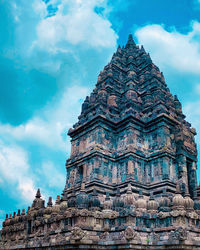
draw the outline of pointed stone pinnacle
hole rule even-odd
[[[35,197],[37,198],[41,198],[41,195],[39,187],[38,189]]]
[[[141,49],[141,50],[143,53],[147,53],[146,52],[144,48],[142,44]]]
[[[20,209],[18,209],[17,216],[20,216]]]
[[[135,47],[136,45],[133,39],[132,34],[129,34],[128,41],[126,45],[126,48],[131,47]]]
[[[49,199],[47,205],[48,207],[52,207],[53,203],[52,202],[52,197],[49,197]]]
[[[60,195],[57,195],[57,198],[55,204],[60,204]]]
[[[122,51],[120,44],[117,49],[117,54],[119,55]]]
[[[129,33],[128,42],[133,42],[133,38],[131,33],[130,35]]]
[[[177,95],[174,95],[174,99],[175,101],[179,101]]]
[[[22,209],[22,211],[21,215],[25,215],[25,209]]]

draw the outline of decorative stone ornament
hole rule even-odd
[[[112,210],[112,207],[113,203],[109,196],[109,193],[106,193],[106,197],[103,205],[104,210],[108,210],[106,211]]]
[[[72,230],[71,237],[69,237],[73,240],[78,241],[82,239],[85,235],[85,233],[82,229],[78,227],[74,227]]]
[[[34,200],[32,205],[32,209],[37,209],[44,208],[44,205],[45,201],[41,199],[41,196],[40,189],[38,189]]]
[[[126,207],[133,206],[135,206],[135,198],[132,192],[131,184],[129,182],[128,187],[126,194],[124,198],[124,203]]]
[[[156,213],[159,206],[158,202],[156,201],[155,200],[152,193],[151,192],[150,198],[148,202],[148,203],[147,207],[150,212],[152,213]]]
[[[115,210],[118,210],[124,207],[124,203],[123,199],[120,194],[120,190],[118,187],[117,191],[116,196],[113,203],[113,208],[114,206]]]
[[[181,210],[185,209],[185,201],[182,195],[181,194],[180,187],[179,183],[177,183],[176,188],[176,192],[175,196],[174,196],[172,201],[173,205],[173,208],[176,210]]]
[[[142,190],[140,190],[140,193],[138,199],[136,201],[136,209],[139,211],[144,211],[145,212],[147,208],[147,202],[145,198],[144,200],[144,196],[142,194]]]
[[[89,198],[85,191],[85,183],[82,183],[81,185],[81,189],[79,194],[76,197],[76,204],[78,208],[82,209],[86,208],[87,209],[89,205]]]
[[[100,210],[101,204],[101,203],[98,197],[96,189],[95,190],[94,188],[93,193],[89,201],[89,205],[91,209],[98,210]]]
[[[194,202],[190,197],[190,196],[189,192],[186,192],[184,199],[184,206],[187,211],[191,211],[194,210]]]
[[[181,227],[178,227],[176,230],[171,232],[170,235],[170,240],[176,240],[183,241],[187,239],[187,230]]]
[[[167,195],[166,190],[165,188],[163,191],[163,194],[159,202],[159,211],[168,212],[170,211],[170,207],[171,203],[170,199]]]
[[[136,238],[137,236],[137,234],[133,228],[129,226],[129,228],[128,226],[124,232],[124,235],[127,240],[132,240]]]

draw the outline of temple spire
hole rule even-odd
[[[38,189],[35,197],[37,198],[41,198],[41,195],[39,187]]]
[[[133,39],[132,34],[129,34],[128,40],[126,46],[126,48],[133,47],[137,46],[136,45],[136,44]]]

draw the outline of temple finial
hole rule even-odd
[[[177,95],[174,95],[174,99],[175,101],[179,101]]]
[[[41,198],[41,195],[39,187],[38,189],[35,197],[37,198]]]
[[[141,52],[146,53],[145,49],[144,48],[142,44],[141,46]]]
[[[56,205],[60,204],[60,195],[57,195],[56,202],[55,203]]]
[[[119,45],[117,49],[116,55],[117,54],[121,53],[121,46]]]
[[[129,42],[134,42],[133,39],[133,38],[132,34],[129,34],[128,41]]]
[[[49,197],[49,199],[47,205],[48,207],[52,207],[53,203],[52,202],[52,197]]]
[[[136,45],[133,39],[133,38],[132,34],[129,34],[128,41],[126,45],[126,48],[133,47],[137,46]]]

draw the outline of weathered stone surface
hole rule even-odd
[[[196,182],[197,154],[196,145],[194,139],[196,132],[185,119],[177,96],[172,96],[158,67],[154,65],[150,57],[143,48],[136,45],[130,35],[125,47],[119,47],[109,63],[99,75],[96,86],[90,96],[86,98],[82,106],[82,110],[77,123],[69,130],[72,146],[70,158],[66,162],[67,177],[66,184],[61,197],[57,197],[56,202],[53,206],[51,196],[45,208],[39,189],[32,205],[27,211],[23,210],[6,217],[1,234],[0,249],[153,249],[200,249],[200,189]]]

